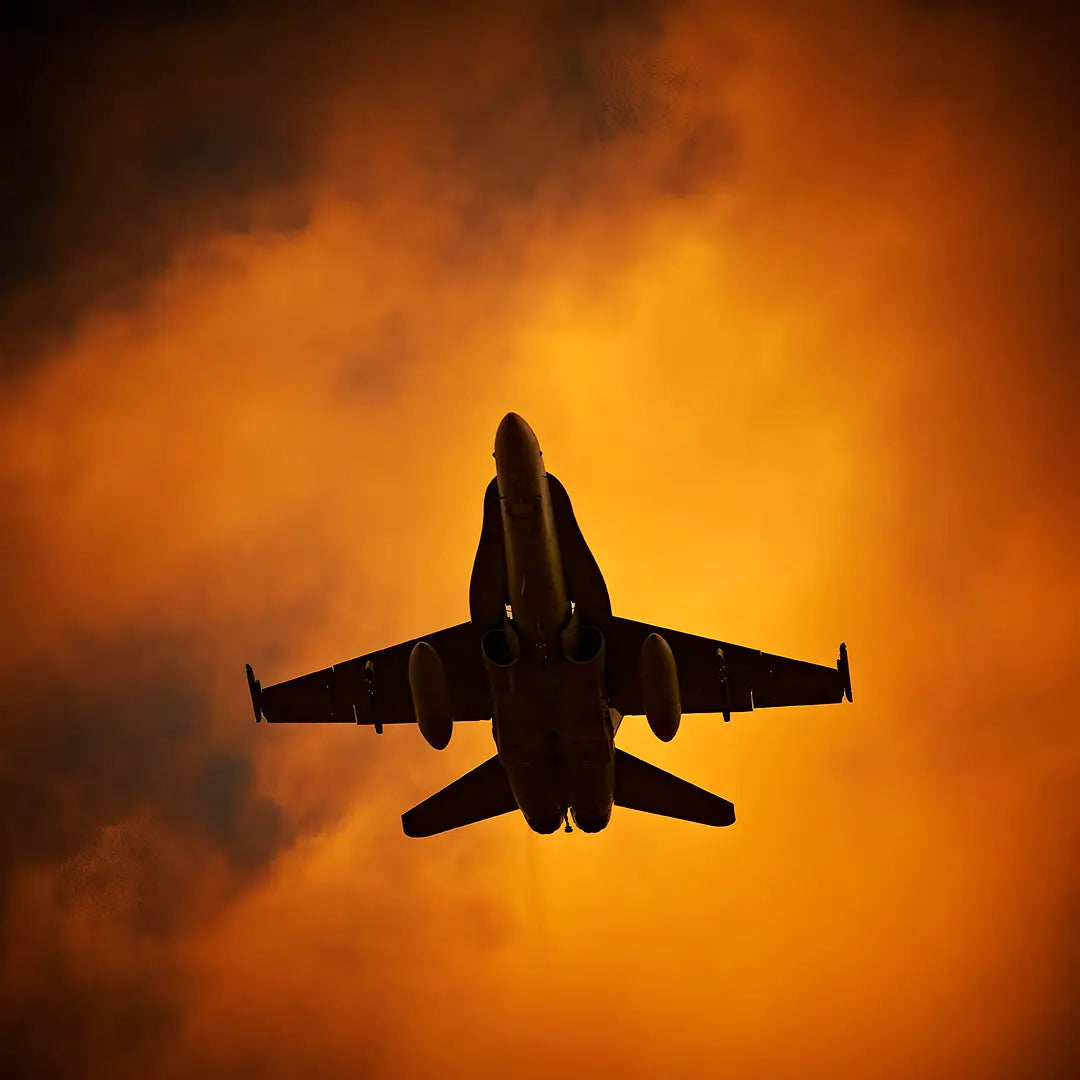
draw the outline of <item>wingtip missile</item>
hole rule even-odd
[[[841,642],[839,649],[839,656],[837,665],[837,669],[840,676],[845,698],[849,703],[853,702],[852,690],[847,648],[846,643]]]
[[[256,722],[257,723],[262,720],[261,702],[261,684],[254,676],[253,670],[251,665],[247,663],[246,668],[247,681]]]

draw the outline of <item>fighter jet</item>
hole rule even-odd
[[[416,723],[425,740],[437,750],[449,745],[454,722],[491,722],[496,754],[401,816],[406,836],[427,837],[518,810],[535,832],[549,835],[561,827],[595,833],[609,825],[613,805],[717,827],[735,823],[732,803],[624,752],[614,745],[624,715],[644,715],[653,733],[666,743],[675,737],[683,713],[730,714],[768,707],[838,703],[853,698],[845,644],[834,668],[613,616],[605,581],[576,521],[566,489],[545,467],[537,438],[521,416],[509,412],[497,428],[494,451],[496,474],[485,492],[481,533],[470,580],[469,621],[263,688],[248,665],[247,678],[256,721],[348,723],[373,727],[381,735],[386,725]]]

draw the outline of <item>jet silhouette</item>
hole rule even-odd
[[[729,714],[764,707],[838,703],[852,697],[846,645],[840,644],[837,667],[822,666],[613,616],[605,581],[576,521],[565,487],[546,469],[536,437],[522,417],[509,412],[500,423],[495,440],[496,475],[485,492],[482,529],[471,576],[469,621],[264,688],[246,667],[256,722],[339,722],[373,726],[380,735],[386,724],[416,723],[427,742],[438,750],[448,745],[454,722],[491,721],[497,754],[402,815],[406,836],[429,836],[519,809],[534,831],[551,834],[562,825],[596,833],[608,825],[614,805],[713,826],[731,825],[735,819],[732,803],[634,757],[613,745],[623,716],[644,714],[655,736],[667,742],[675,736],[683,712]]]

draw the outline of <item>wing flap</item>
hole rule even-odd
[[[616,748],[614,805],[649,813],[719,827],[731,825],[735,820],[734,805],[728,801]]]
[[[402,826],[406,836],[418,838],[432,836],[519,809],[503,767],[497,754],[402,815]]]

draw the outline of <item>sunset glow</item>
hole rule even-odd
[[[1076,328],[1075,75],[1047,18],[972,4],[615,4],[337,9],[263,16],[240,4],[221,15],[104,24],[82,50],[30,42],[57,65],[26,114],[54,147],[59,179],[21,220],[45,254],[2,277],[0,451],[7,600],[0,794],[7,830],[1,847],[0,1072],[3,1076],[742,1077],[1067,1077],[1080,1067],[1077,613],[1080,609]],[[441,755],[410,729],[255,727],[242,665],[272,682],[463,620],[497,421],[511,408],[528,419],[605,575],[616,613],[825,664],[850,647],[854,705],[686,718],[670,746],[628,718],[619,745],[735,802],[739,823],[719,831],[617,809],[605,833],[536,837],[516,814],[421,842],[401,835],[400,813],[492,753],[489,727],[460,725]]]

